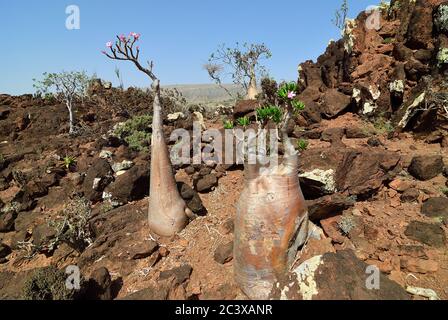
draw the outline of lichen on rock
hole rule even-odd
[[[439,6],[439,7],[436,11],[434,17],[434,23],[436,27],[439,32],[448,32],[448,4],[443,4]]]

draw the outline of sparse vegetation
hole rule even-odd
[[[448,197],[448,187],[443,187],[441,188],[440,189],[441,193],[445,194],[444,195]]]
[[[383,44],[390,44],[394,42],[395,40],[395,39],[391,37],[388,37],[383,40]]]
[[[92,243],[92,234],[90,228],[89,221],[91,217],[91,206],[90,202],[83,198],[75,198],[67,204],[61,213],[61,219],[53,222],[50,224],[57,230],[57,234],[55,240],[57,243],[64,242],[68,244],[72,247],[80,251],[81,251]]]
[[[76,291],[67,289],[66,284],[67,276],[64,271],[60,270],[53,266],[47,267],[35,270],[25,282],[23,289],[22,298],[25,300],[74,300],[76,296]]]
[[[297,146],[300,151],[304,151],[308,149],[309,143],[307,140],[303,139],[299,139],[297,143]]]
[[[283,114],[281,109],[279,107],[275,106],[264,106],[266,107],[259,108],[256,110],[257,114],[257,120],[263,123],[264,123],[270,120],[278,124],[282,121]]]
[[[250,125],[250,121],[249,117],[245,116],[243,117],[241,117],[237,119],[237,121],[238,125],[243,127],[244,128],[248,127]]]
[[[353,217],[349,215],[343,215],[338,223],[338,226],[341,232],[345,235],[349,235],[352,230],[356,227],[356,224]]]
[[[128,120],[121,125],[116,128],[114,134],[119,137],[126,142],[131,149],[137,151],[147,151],[149,147],[150,143],[151,135],[152,116],[148,115],[144,115],[140,116],[136,116]]]
[[[377,133],[381,134],[393,132],[395,130],[391,122],[392,121],[387,120],[384,116],[379,116],[375,118],[373,123],[375,130],[376,128]]]
[[[64,72],[58,73],[43,73],[43,80],[39,81],[34,80],[34,88],[36,88],[38,94],[42,94],[46,95],[50,93],[53,93],[57,99],[64,102],[69,112],[69,127],[70,125],[69,133],[72,134],[76,133],[74,114],[74,108],[76,103],[80,101],[86,96],[86,92],[90,79],[85,72]]]
[[[75,165],[77,161],[75,157],[71,156],[65,156],[63,159],[64,165],[66,169],[70,169],[71,168]]]
[[[82,252],[86,247],[90,245],[93,241],[89,223],[91,216],[91,206],[90,202],[83,198],[76,198],[69,201],[65,207],[60,213],[57,219],[48,221],[49,227],[55,230],[55,235],[39,245],[36,245],[30,241],[19,242],[19,247],[25,254],[25,258],[31,259],[33,257],[38,253],[52,253],[61,243],[65,243],[77,251]]]
[[[223,123],[224,129],[233,129],[234,127],[234,122],[231,120],[224,120]]]

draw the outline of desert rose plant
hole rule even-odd
[[[296,100],[297,87],[295,83],[282,85],[278,92],[279,106],[266,106],[257,110],[257,118],[259,125],[258,136],[265,133],[264,129],[269,125],[276,124],[280,137],[277,133],[273,140],[281,139],[285,152],[282,160],[268,166],[260,159],[268,155],[258,154],[255,162],[245,162],[245,184],[238,203],[235,223],[234,266],[236,280],[244,292],[252,299],[267,299],[276,280],[287,274],[294,261],[299,247],[304,244],[308,236],[308,213],[299,183],[298,171],[299,153],[291,142],[287,132],[287,124],[295,111],[299,111],[303,108],[303,104]],[[249,141],[248,154],[254,150]],[[277,156],[272,149],[269,159]]]
[[[132,33],[128,36],[123,35],[117,36],[116,42],[107,42],[108,52],[102,51],[108,58],[116,60],[129,61],[133,63],[137,68],[148,76],[152,82],[152,89],[154,93],[152,127],[151,158],[150,189],[150,199],[148,216],[150,229],[157,234],[163,236],[171,236],[180,231],[185,227],[188,222],[188,218],[192,216],[192,212],[187,207],[185,202],[181,197],[178,191],[163,131],[162,110],[160,95],[160,82],[153,71],[153,62],[148,62],[148,66],[144,67],[139,61],[140,55],[140,48],[136,44],[140,38],[140,34],[136,33]]]
[[[74,113],[75,103],[81,101],[85,96],[90,79],[85,72],[75,72],[77,71],[67,72],[65,71],[60,73],[43,73],[43,79],[39,81],[34,80],[35,82],[33,86],[36,88],[38,93],[48,96],[48,94],[53,93],[56,98],[65,104],[69,113],[69,133],[74,134],[76,130]]]

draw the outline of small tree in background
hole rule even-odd
[[[119,82],[119,86],[122,91],[124,89],[124,85],[120,70],[118,67],[115,67],[114,72]]]
[[[237,42],[235,48],[226,47],[224,44],[219,47],[215,53],[211,54],[208,64],[204,65],[211,79],[224,88],[222,84],[223,77],[230,75],[234,83],[243,87],[246,91],[248,99],[255,99],[258,93],[257,84],[257,79],[266,74],[266,68],[260,64],[261,59],[269,59],[272,55],[269,49],[263,44],[251,44],[245,43],[241,46]],[[233,95],[226,89],[227,94]]]
[[[348,0],[343,0],[343,1],[340,8],[335,12],[335,16],[332,22],[341,32],[342,33],[344,32],[346,20],[348,15],[349,6],[348,5]]]
[[[86,92],[90,79],[84,71],[80,72],[73,71],[69,72],[64,71],[60,73],[43,73],[43,80],[39,81],[33,80],[35,82],[33,86],[36,88],[39,95],[53,93],[55,97],[66,105],[69,113],[69,127],[70,125],[69,133],[73,135],[76,131],[75,127],[74,110],[75,104],[80,101],[86,96]]]

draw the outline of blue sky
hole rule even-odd
[[[155,71],[163,84],[210,83],[207,73],[201,67],[220,43],[231,44],[235,42],[264,42],[271,50],[274,56],[265,63],[271,76],[279,80],[295,80],[297,76],[297,64],[308,59],[314,59],[325,50],[328,40],[339,38],[339,32],[331,22],[334,12],[340,5],[341,0],[285,0],[281,1],[251,0],[171,0],[167,1],[139,0],[73,0],[69,1],[59,0],[16,0],[12,1],[0,0],[0,36],[2,40],[0,55],[0,93],[20,94],[33,92],[32,79],[37,78],[44,72],[57,72],[63,70],[85,70],[90,74],[96,73],[100,77],[117,83],[114,73],[115,65],[120,68],[126,86],[147,86],[149,81],[128,63],[108,60],[100,52],[108,40],[114,40],[114,34],[136,32],[142,33],[141,46],[143,57],[155,60]],[[65,26],[66,15],[65,8],[73,4],[79,6],[81,13],[81,30],[67,30]],[[370,0],[349,0],[350,17],[355,17],[359,12],[376,3]]]

